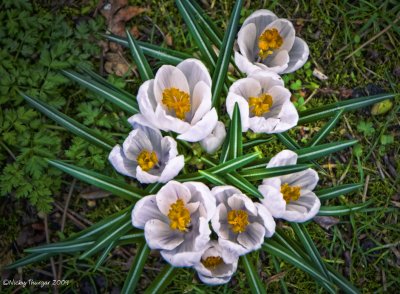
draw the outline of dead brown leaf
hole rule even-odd
[[[314,216],[314,221],[318,224],[323,228],[326,230],[329,230],[332,226],[337,224],[339,223],[339,219],[334,217],[328,216],[316,216],[315,218]]]

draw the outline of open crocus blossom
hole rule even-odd
[[[216,212],[212,219],[212,227],[219,237],[218,242],[222,249],[222,257],[226,263],[232,263],[240,256],[252,251],[260,248],[265,236],[270,237],[275,233],[275,222],[268,210],[261,203],[253,203],[251,199],[232,186],[219,186],[212,189],[212,194],[216,197],[217,208]]]
[[[151,249],[159,249],[164,259],[168,261],[171,265],[179,267],[188,266],[192,266],[200,262],[201,256],[204,251],[206,245],[209,241],[211,232],[208,223],[215,212],[216,207],[215,200],[207,186],[202,183],[196,182],[187,182],[182,184],[175,181],[170,181],[158,191],[157,195],[150,195],[143,198],[137,202],[132,212],[132,220],[133,226],[144,230],[146,242]]]
[[[312,169],[308,169],[303,171],[287,175],[264,179],[262,184],[258,189],[264,197],[261,201],[263,204],[271,213],[276,218],[281,218],[293,222],[304,222],[310,220],[318,213],[320,206],[320,200],[312,191],[315,187],[319,179],[317,172]],[[290,165],[295,165],[297,161],[297,154],[288,150],[283,150],[271,159],[266,168]]]
[[[226,101],[226,106],[228,114],[232,118],[235,103],[238,103],[240,113],[243,133],[249,129],[256,133],[281,133],[297,125],[299,117],[296,108],[290,100],[291,95],[290,91],[285,88],[282,80],[277,74],[270,72],[263,72],[259,71],[252,74],[245,78],[238,80],[231,85]]]
[[[204,283],[212,285],[218,285],[228,283],[232,276],[236,271],[238,262],[238,257],[233,262],[227,263],[222,257],[222,249],[220,245],[216,241],[212,240],[207,245],[199,263],[194,266],[195,270],[196,270],[201,281]]]
[[[217,111],[212,107],[211,100],[211,79],[206,67],[199,60],[193,59],[188,59],[183,61],[176,66],[164,65],[158,70],[154,79],[146,81],[140,86],[137,97],[140,110],[140,114],[133,116],[137,122],[149,125],[164,131],[172,131],[179,134],[178,139],[192,142],[196,142],[202,140],[210,134],[214,128],[218,120]]]
[[[170,137],[162,137],[160,131],[152,128],[134,124],[134,128],[121,146],[116,144],[109,155],[109,160],[116,170],[120,173],[130,177],[136,178],[142,183],[150,183],[159,182],[164,183],[174,178],[184,166],[184,158],[182,154],[178,156],[177,145],[176,141]]]
[[[303,66],[307,60],[309,55],[309,50],[308,46],[301,38],[295,37],[295,31],[292,23],[288,20],[279,18],[271,11],[262,9],[254,12],[246,19],[238,33],[237,43],[239,48],[239,52],[235,52],[235,62],[241,71],[249,74],[258,70],[272,71],[280,74],[293,72]]]
[[[218,121],[212,133],[202,140],[201,139],[200,144],[205,151],[210,154],[212,154],[216,152],[222,144],[223,143],[226,136],[226,132],[224,124],[220,121]]]

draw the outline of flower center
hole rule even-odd
[[[241,233],[245,231],[248,224],[249,224],[247,211],[246,212],[242,210],[232,210],[228,212],[228,217],[227,215],[228,222],[231,227],[231,230],[235,233]]]
[[[137,160],[138,164],[142,169],[143,171],[147,171],[152,169],[158,162],[158,159],[156,153],[153,151],[151,152],[147,150],[142,150],[138,156],[137,155]]]
[[[210,256],[205,259],[202,259],[201,262],[206,268],[210,268],[213,269],[217,267],[217,266],[223,262],[223,259],[219,256]]]
[[[258,43],[259,51],[258,55],[261,59],[265,59],[266,58],[273,53],[273,50],[280,48],[283,42],[283,39],[276,28],[271,28],[273,29],[267,29],[260,35]]]
[[[270,111],[270,107],[271,108],[273,103],[272,96],[268,94],[264,93],[256,97],[249,97],[248,101],[250,110],[255,116],[261,116],[265,113]]]
[[[170,221],[170,227],[175,230],[178,230],[183,232],[186,231],[189,224],[191,220],[189,211],[185,206],[183,200],[179,199],[175,202],[176,203],[171,204],[168,214],[168,217]]]
[[[186,113],[190,111],[191,107],[190,101],[190,97],[189,93],[182,91],[177,88],[171,87],[172,88],[167,88],[163,90],[162,97],[163,95],[162,102],[171,112],[171,110],[175,111],[175,113],[176,117],[182,120],[185,118]]]
[[[288,183],[284,183],[286,184],[281,185],[281,189],[280,191],[283,195],[284,200],[288,203],[291,201],[295,201],[299,199],[300,195],[300,191],[301,187],[299,186],[289,186]]]

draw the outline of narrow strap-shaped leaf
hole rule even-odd
[[[111,150],[115,144],[112,140],[104,137],[97,132],[83,125],[64,114],[60,112],[53,107],[37,99],[20,92],[21,96],[32,106],[45,115],[70,131],[75,134],[81,137],[89,142],[94,144],[97,146],[106,150]]]
[[[146,294],[150,294],[163,293],[163,290],[171,283],[177,272],[178,268],[174,267],[170,266],[172,265],[167,264],[163,269],[157,276],[153,282],[151,284],[146,290],[144,293]]]
[[[190,15],[181,0],[175,0],[176,4],[187,26],[190,33],[197,45],[206,64],[207,64],[213,71],[216,65],[216,57],[210,45],[205,37],[205,35],[201,29]]]
[[[121,236],[118,240],[118,245],[125,245],[135,243],[141,243],[145,242],[144,231],[139,232],[133,233],[132,233]]]
[[[52,253],[56,254],[63,253],[72,253],[81,251],[89,248],[96,242],[92,239],[88,240],[81,239],[75,240],[77,239],[69,241],[64,241],[48,244],[31,248],[25,249],[24,251],[28,253]]]
[[[311,147],[317,145],[326,138],[334,127],[335,127],[344,111],[342,108],[340,111],[338,111],[332,119],[326,123],[324,127],[319,130],[319,131],[312,139],[308,144],[307,146]]]
[[[262,194],[259,192],[257,188],[246,179],[241,176],[236,172],[233,172],[225,174],[225,178],[233,185],[244,192],[248,193],[250,197],[251,196],[261,199],[263,198]]]
[[[110,87],[103,84],[93,79],[70,70],[60,70],[64,75],[70,79],[76,82],[83,87],[89,90],[119,107],[123,110],[130,114],[134,114],[139,112],[139,108],[136,99],[131,99],[122,94],[118,91],[115,90]]]
[[[278,137],[277,138],[281,141],[281,143],[291,150],[295,150],[301,148],[301,146],[295,141],[285,132],[281,133],[274,134]]]
[[[110,243],[100,255],[97,260],[94,269],[94,271],[97,271],[98,269],[103,263],[106,259],[113,248],[115,248],[117,241],[114,241]]]
[[[228,160],[229,154],[229,150],[230,134],[229,134],[230,132],[228,131],[223,144],[220,156],[219,162],[222,163],[226,162]]]
[[[271,136],[270,138],[260,139],[256,139],[248,141],[243,143],[243,148],[250,148],[256,146],[272,141],[273,139]]]
[[[275,256],[285,261],[306,272],[312,276],[318,282],[330,293],[336,293],[336,290],[333,284],[318,271],[313,268],[307,261],[291,252],[287,250],[271,239],[267,239],[267,241],[262,245],[262,249]]]
[[[338,111],[343,110],[346,112],[359,109],[376,103],[384,100],[393,98],[396,94],[387,93],[371,96],[361,97],[338,102],[307,110],[299,112],[299,119],[298,124],[302,124],[311,122],[315,121],[332,116]]]
[[[42,254],[30,254],[27,256],[18,260],[11,264],[4,267],[6,269],[13,269],[21,267],[37,262],[48,259],[56,254],[44,253],[40,253]]]
[[[254,181],[261,180],[265,178],[269,178],[284,175],[290,174],[302,171],[307,169],[311,166],[308,164],[300,164],[296,165],[292,165],[284,166],[269,168],[263,168],[247,170],[242,172],[240,172],[240,175],[250,181]]]
[[[272,260],[277,273],[278,275],[281,271],[280,265],[278,259],[274,256],[272,256]],[[279,279],[279,280],[281,287],[281,291],[285,294],[289,294],[289,292],[287,288],[287,286],[283,278]]]
[[[199,173],[200,172],[196,172],[194,173],[193,173],[181,175],[175,178],[175,180],[181,182],[198,181],[204,181],[204,175]]]
[[[319,145],[311,147],[304,148],[296,150],[295,151],[298,155],[298,161],[299,163],[313,160],[344,149],[349,147],[357,143],[359,141],[355,140],[348,140],[346,141],[342,141],[331,143]]]
[[[189,0],[189,2],[191,6],[201,20],[209,29],[211,31],[215,34],[216,38],[218,38],[222,45],[223,34],[221,30],[212,20],[199,5],[196,0]]]
[[[347,215],[357,211],[359,211],[365,208],[370,205],[373,201],[371,200],[361,204],[337,206],[321,206],[319,211],[317,215],[320,216],[338,216]]]
[[[155,58],[167,64],[176,65],[184,60],[193,57],[185,53],[156,45],[140,41],[136,41],[141,48],[144,54],[151,57]],[[125,47],[129,47],[128,40],[125,38],[115,35],[103,34],[102,36],[110,41],[115,42]]]
[[[144,194],[147,195],[156,193],[163,185],[162,183],[157,183],[159,182],[152,184],[148,185],[144,191]]]
[[[250,153],[230,160],[211,168],[206,170],[207,172],[212,173],[218,174],[221,173],[227,173],[237,169],[259,158],[260,154],[259,152],[253,152],[255,153]]]
[[[314,243],[309,235],[307,230],[305,226],[303,224],[291,223],[291,225],[295,233],[308,254],[311,260],[314,264],[324,275],[328,280],[331,280],[324,262],[323,261],[318,250],[317,249]]]
[[[132,264],[130,270],[126,279],[122,290],[121,293],[126,294],[124,293],[129,294],[134,293],[141,274],[143,270],[145,263],[150,252],[150,249],[146,243],[144,243],[138,251]]]
[[[154,78],[154,76],[150,66],[143,53],[140,47],[137,43],[133,36],[131,35],[130,31],[126,28],[125,32],[126,32],[128,42],[131,53],[132,56],[135,62],[143,82],[144,81],[149,80],[153,78]]]
[[[266,293],[265,287],[262,283],[260,279],[259,275],[253,265],[249,259],[248,255],[242,255],[241,260],[245,269],[246,277],[247,281],[248,281],[250,286],[251,292],[255,294],[259,294]]]
[[[235,103],[234,109],[231,122],[230,121],[229,134],[230,132],[229,139],[229,154],[228,158],[230,159],[234,159],[239,156],[241,156],[243,152],[242,147],[242,134],[241,121],[239,108],[237,103]]]
[[[346,293],[349,294],[358,294],[361,292],[353,285],[338,272],[334,269],[334,267],[328,264],[326,264],[328,271],[329,269],[329,274],[332,280],[337,285]]]
[[[356,191],[363,187],[363,183],[357,183],[355,184],[346,184],[332,187],[315,191],[315,193],[319,198],[322,201],[330,199],[335,198],[341,195]]]
[[[239,22],[241,9],[243,4],[243,0],[237,0],[233,9],[226,33],[225,34],[223,40],[222,45],[213,76],[212,93],[212,104],[218,108],[221,93],[227,74],[230,58],[232,56],[232,52],[234,41],[235,40]]]
[[[207,172],[208,171],[199,170],[199,172],[202,176],[213,184],[216,185],[226,185],[226,182],[220,177],[211,173]]]
[[[122,181],[115,179],[109,177],[89,170],[65,163],[61,161],[57,160],[53,160],[47,159],[48,163],[73,176],[78,179],[110,192],[117,196],[127,199],[131,201],[136,201],[142,198],[143,194],[142,191],[131,186]]]

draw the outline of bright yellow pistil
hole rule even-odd
[[[206,260],[202,259],[201,262],[206,268],[216,269],[215,268],[224,261],[223,260],[220,256],[210,256],[205,259]]]
[[[231,230],[235,233],[241,233],[245,231],[248,224],[249,224],[247,211],[246,212],[242,210],[232,210],[228,212],[228,217],[227,215],[228,222],[231,227]]]
[[[142,169],[143,171],[147,171],[152,169],[158,162],[158,159],[156,153],[153,151],[151,152],[147,150],[142,150],[138,156],[137,155],[137,160],[138,164]]]
[[[188,227],[191,220],[189,211],[185,206],[183,200],[179,199],[175,202],[175,203],[171,204],[168,214],[168,217],[170,221],[170,227],[175,230],[178,230],[183,232],[187,230],[187,226]]]
[[[283,39],[276,28],[271,28],[273,29],[267,29],[260,35],[258,44],[259,50],[259,54],[258,54],[261,59],[265,59],[266,58],[273,53],[273,50],[280,48],[283,42]]]
[[[288,203],[291,201],[295,201],[299,199],[301,187],[299,186],[289,186],[288,183],[284,183],[286,184],[281,185],[281,190],[280,190],[283,195],[284,200]]]
[[[249,105],[250,111],[256,116],[261,116],[265,113],[270,111],[270,107],[271,108],[273,103],[272,96],[268,94],[264,93],[256,97],[249,97],[248,103]]]
[[[190,111],[191,107],[190,101],[190,97],[189,93],[182,91],[177,88],[171,87],[172,88],[167,88],[163,90],[162,97],[163,95],[162,102],[171,112],[171,110],[175,111],[175,113],[176,117],[182,120],[185,118],[186,113]]]

